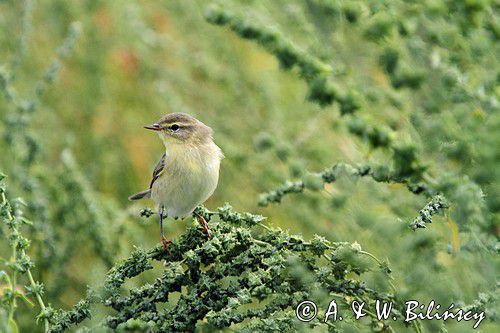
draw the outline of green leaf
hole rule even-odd
[[[6,271],[2,270],[0,272],[0,280],[2,280],[6,282],[6,283],[10,283],[10,279]],[[0,262],[6,262],[6,260],[2,258],[0,258]]]
[[[10,319],[9,322],[9,333],[18,333],[19,331],[17,324],[13,319]]]
[[[24,302],[31,307],[34,307],[35,305],[32,301],[27,298],[25,294],[19,293],[19,295]]]

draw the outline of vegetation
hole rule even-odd
[[[241,1],[168,1],[149,3],[122,1],[4,1],[0,2],[0,239],[0,332],[156,332],[281,331],[356,332],[360,331],[471,332],[472,322],[425,320],[403,323],[405,300],[435,301],[445,308],[451,303],[464,310],[485,311],[486,318],[478,330],[497,333],[500,317],[498,285],[500,204],[499,169],[500,121],[499,6],[488,0],[434,1],[367,0]],[[129,203],[127,196],[145,187],[163,146],[141,127],[173,110],[193,114],[214,129],[216,141],[225,153],[219,186],[213,197],[196,211],[209,221],[213,237],[208,240],[194,219],[167,223],[167,233],[174,237],[170,253],[162,252],[152,202]],[[365,302],[371,310],[377,300],[394,302],[390,320],[378,321],[373,313],[357,321],[350,310],[352,302]],[[313,300],[320,310],[317,318],[305,324],[296,319],[295,309],[303,300]],[[337,301],[345,320],[322,322],[331,300]]]

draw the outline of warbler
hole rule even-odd
[[[165,147],[165,152],[154,169],[151,182],[148,189],[130,196],[128,200],[136,200],[144,198],[151,198],[156,203],[158,211],[162,245],[163,249],[168,249],[171,242],[165,238],[163,228],[163,220],[168,217],[179,218],[184,218],[191,215],[196,207],[206,201],[214,192],[218,184],[220,163],[224,156],[222,151],[214,142],[212,129],[194,117],[184,113],[169,113],[151,125],[144,126],[144,128],[157,132]],[[210,232],[207,221],[201,216],[197,214],[197,219],[206,234],[210,237]]]

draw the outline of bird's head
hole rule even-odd
[[[202,144],[212,140],[212,129],[194,117],[184,113],[175,112],[166,115],[154,123],[153,124],[144,126],[144,128],[151,130],[156,131],[166,146],[176,144]]]

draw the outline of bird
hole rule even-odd
[[[163,221],[167,218],[182,219],[192,215],[196,207],[206,201],[214,192],[218,184],[220,164],[224,156],[223,151],[214,142],[212,129],[196,118],[186,113],[174,112],[166,115],[152,124],[144,126],[144,128],[156,132],[163,143],[165,151],[154,169],[151,181],[148,189],[132,195],[127,198],[131,200],[137,200],[150,197],[155,203],[158,210],[162,249],[169,251],[170,242],[165,238],[163,227]],[[210,238],[210,230],[207,222],[201,215],[194,213],[205,234]]]

